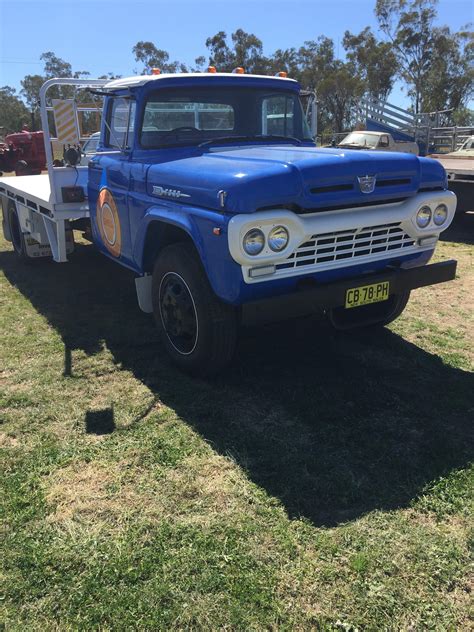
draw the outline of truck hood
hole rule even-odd
[[[271,145],[261,146],[255,145],[212,149],[183,157],[182,149],[172,156],[167,152],[166,161],[158,161],[149,168],[147,176],[147,192],[152,196],[176,200],[182,203],[234,213],[247,213],[274,207],[287,207],[299,212],[314,212],[328,208],[362,205],[411,197],[422,187],[443,188],[445,181],[444,168],[435,161],[401,153],[331,149],[320,149],[305,146]],[[376,175],[376,182],[373,192],[363,193],[358,178]]]

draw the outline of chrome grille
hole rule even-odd
[[[392,223],[383,225],[365,227],[360,230],[356,229],[346,230],[329,233],[313,235],[283,262],[275,265],[276,271],[282,271],[294,268],[303,268],[312,266],[331,267],[331,264],[344,260],[348,263],[356,260],[361,262],[366,258],[375,259],[377,255],[382,256],[387,252],[398,251],[415,246],[415,240],[411,237],[401,228],[399,223]]]

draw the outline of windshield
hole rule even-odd
[[[152,93],[146,102],[140,134],[140,142],[143,147],[150,148],[181,144],[199,144],[219,138],[281,136],[289,139],[312,140],[299,98],[296,93],[281,90],[277,91],[240,87],[210,87],[208,88],[187,88],[159,91]]]
[[[378,136],[369,133],[357,132],[352,132],[345,137],[339,145],[349,145],[366,146],[372,148],[376,148],[379,138]]]

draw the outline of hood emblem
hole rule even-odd
[[[187,194],[181,192],[180,190],[168,188],[165,188],[161,186],[154,185],[153,188],[152,193],[157,196],[177,199],[178,198],[190,198],[191,196]]]
[[[365,194],[368,194],[373,192],[375,188],[376,182],[376,176],[371,176],[367,175],[358,177],[357,178],[359,183],[360,191]]]

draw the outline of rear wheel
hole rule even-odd
[[[401,315],[407,305],[410,295],[410,290],[404,293],[391,295],[388,300],[378,303],[347,309],[342,307],[334,308],[328,312],[328,316],[329,320],[335,329],[342,330],[348,330],[365,327],[382,326],[388,325]]]
[[[23,261],[27,262],[31,261],[27,254],[24,236],[22,232],[17,209],[14,202],[10,201],[8,204],[8,220],[11,238],[14,249],[19,258]]]
[[[154,267],[152,287],[153,313],[164,344],[172,360],[184,371],[197,375],[212,375],[229,363],[235,350],[237,335],[237,316],[235,308],[219,300],[213,292],[197,255],[187,243],[176,243],[165,248],[156,261]]]

